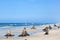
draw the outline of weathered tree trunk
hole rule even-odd
[[[50,34],[48,32],[48,27],[46,27],[42,30],[45,32],[45,36],[46,35]]]
[[[13,33],[12,35],[10,30],[5,36],[8,37],[6,38],[14,36]]]
[[[27,32],[26,29],[25,27],[21,35],[19,35],[19,37],[30,36]]]

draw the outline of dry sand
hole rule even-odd
[[[32,35],[25,37],[18,37],[14,38],[12,37],[8,38],[4,37],[0,37],[0,40],[26,40],[24,39],[31,40],[60,40],[60,29],[57,28],[53,30],[49,30],[49,35],[44,35],[44,32],[38,32]],[[29,28],[27,28],[28,33],[29,32],[33,32],[40,31],[38,30],[45,28],[41,26],[42,27],[35,27],[38,29],[32,29],[32,30]],[[15,30],[10,30],[13,32],[22,32],[22,29],[17,29]],[[45,26],[46,26],[46,25],[45,24]],[[53,28],[54,28],[54,27],[53,26]]]

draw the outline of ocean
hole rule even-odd
[[[35,24],[31,23],[0,23],[0,27],[7,26],[25,26],[36,25],[41,25],[38,23],[33,23]]]
[[[39,26],[39,25],[43,25],[43,23],[0,23],[0,37],[4,37],[5,34],[6,34],[8,30],[13,30],[20,29],[22,26],[22,28],[25,27],[32,27],[32,25]],[[44,32],[41,30],[34,32],[29,32],[30,35],[40,32]],[[16,35],[16,36],[14,36],[14,38],[18,36],[17,35],[22,34],[21,33],[16,32],[12,34]],[[1,32],[5,32],[5,33],[1,33]],[[44,23],[47,24],[49,23]]]
[[[41,24],[39,23],[33,23],[35,24],[31,23],[0,23],[0,32],[2,31],[3,32],[7,32],[9,30],[14,30],[22,28],[20,27],[26,27],[24,26],[28,27],[26,26],[31,27],[29,26],[34,25],[37,26]],[[15,32],[17,33],[13,33],[17,36],[14,36],[14,38],[18,36],[17,35],[19,35],[21,33]],[[7,33],[1,33],[0,36],[1,37],[5,37],[3,36]],[[37,32],[30,32],[29,34],[31,35]]]

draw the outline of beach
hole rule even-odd
[[[0,31],[1,36],[4,32],[4,35],[1,37],[0,35],[0,40],[60,40],[60,27],[58,30],[58,28],[53,26],[53,24],[51,24],[52,29],[50,31],[49,29],[49,34],[48,35],[44,35],[45,32],[41,29],[43,29],[47,26],[51,25],[50,24],[48,25],[36,26],[35,25],[36,29],[31,29],[32,26],[28,27],[26,27],[26,31],[31,35],[29,36],[23,37],[19,37],[17,36],[21,34],[24,27],[20,28],[10,29],[13,35],[14,34],[16,36],[7,38],[4,36],[7,32],[9,30],[4,31]],[[57,25],[58,25],[58,24],[57,23]]]

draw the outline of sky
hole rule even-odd
[[[0,0],[0,22],[4,22],[2,23],[7,22],[14,22],[12,23],[18,22],[16,23],[25,22],[30,22],[35,23],[33,22],[42,23],[59,23],[60,21],[60,0]]]

